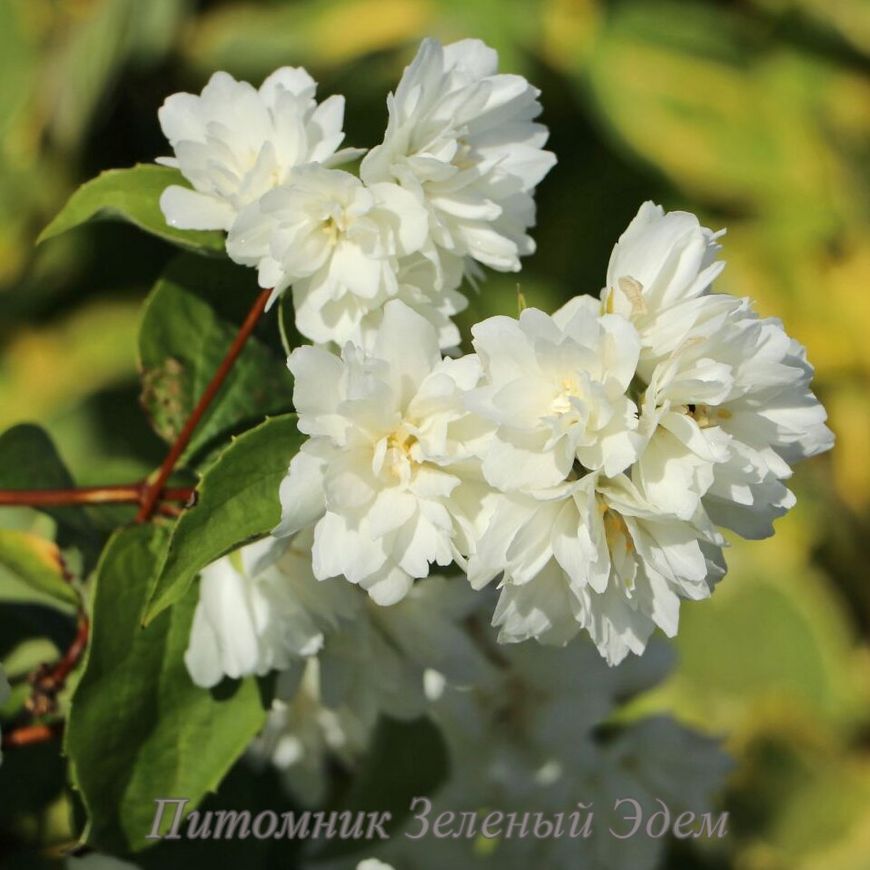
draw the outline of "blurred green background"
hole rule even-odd
[[[219,68],[256,83],[280,64],[306,65],[320,82],[320,94],[346,94],[348,143],[365,147],[380,141],[386,116],[384,100],[422,36],[480,37],[499,49],[503,69],[524,74],[539,86],[559,163],[539,191],[538,251],[519,277],[528,304],[549,309],[578,292],[598,293],[612,244],[645,198],[694,211],[712,228],[728,227],[721,289],[755,298],[759,312],[781,316],[789,332],[806,344],[838,443],[833,453],[799,469],[794,484],[800,500],[771,542],[734,544],[730,552],[731,574],[710,602],[684,608],[678,672],[663,688],[639,702],[644,709],[666,709],[710,732],[724,734],[739,764],[725,801],[732,814],[731,835],[709,858],[709,867],[867,869],[870,864],[870,596],[867,543],[870,538],[870,337],[870,4],[865,0],[766,0],[671,2],[656,0],[262,0],[255,2],[164,0],[0,0],[0,429],[28,419],[49,429],[81,484],[131,480],[159,462],[162,447],[138,407],[135,340],[141,300],[172,251],[123,224],[92,225],[35,248],[34,239],[77,185],[103,169],[150,161],[166,152],[155,114],[165,95],[199,88]],[[463,319],[466,325],[490,313],[516,311],[517,276],[491,276]]]

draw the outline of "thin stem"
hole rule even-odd
[[[141,504],[147,485],[144,481],[139,483],[51,490],[0,490],[0,506],[62,506],[82,504],[123,503]],[[187,502],[195,491],[191,488],[170,488],[162,491],[159,498],[166,501]]]
[[[84,606],[80,605],[77,617],[77,631],[71,643],[59,660],[52,664],[45,663],[26,678],[33,688],[24,706],[25,714],[31,717],[55,716],[58,711],[57,697],[64,689],[68,678],[80,661],[86,650],[90,635],[90,620]],[[62,733],[63,722],[57,721],[49,724],[23,724],[3,735],[2,748],[23,746],[50,740]],[[66,580],[71,581],[71,575],[65,574]]]
[[[71,644],[63,656],[37,684],[37,687],[44,691],[59,692],[65,684],[67,678],[83,655],[88,643],[90,631],[90,623],[86,613],[82,611],[78,615],[77,632]]]
[[[150,517],[166,482],[169,478],[203,416],[220,389],[264,311],[271,294],[271,289],[266,289],[260,293],[233,341],[227,353],[172,446],[153,480],[148,486],[143,494],[136,522],[146,522]]]
[[[19,727],[2,735],[2,749],[25,746],[53,740],[63,732],[63,722],[56,722],[51,724],[36,724]]]

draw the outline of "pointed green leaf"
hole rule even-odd
[[[258,291],[253,271],[224,261],[184,255],[175,259],[154,288],[147,301],[139,335],[139,350],[143,384],[142,401],[157,432],[170,443],[177,435],[227,351]],[[292,388],[284,351],[270,346],[256,334],[251,336],[211,406],[195,431],[184,457],[189,457],[214,440],[262,420],[266,415],[284,412],[292,405]]]
[[[150,577],[166,547],[167,531],[158,526],[135,526],[117,532],[107,546],[97,570],[92,621],[92,635],[84,671],[73,695],[65,740],[73,781],[88,814],[83,841],[109,852],[124,852],[147,847],[157,797],[188,797],[190,810],[209,792],[214,790],[266,720],[256,680],[250,679],[235,684],[233,693],[217,695],[192,684],[183,661],[197,596],[194,591],[143,631],[139,621]]]
[[[178,170],[158,165],[138,164],[130,168],[109,170],[84,184],[74,192],[61,211],[41,233],[37,244],[89,222],[103,220],[117,220],[129,222],[143,230],[180,247],[199,253],[223,254],[225,244],[223,232],[180,230],[168,225],[160,209],[159,200],[164,188],[174,184],[189,186]]]
[[[302,439],[297,427],[295,413],[266,420],[268,421],[237,438],[204,474],[197,488],[197,504],[185,512],[174,527],[167,555],[155,583],[144,618],[146,624],[183,597],[200,570],[208,564],[243,543],[267,533],[279,523],[281,510],[278,494],[280,483]]]

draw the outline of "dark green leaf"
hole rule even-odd
[[[256,681],[251,679],[235,684],[235,691],[221,699],[192,683],[183,662],[197,595],[192,593],[142,631],[140,623],[148,582],[167,544],[167,531],[157,526],[135,526],[118,532],[109,542],[99,565],[95,582],[92,636],[84,671],[74,694],[65,739],[65,751],[69,757],[73,784],[80,794],[89,817],[83,840],[106,851],[122,852],[145,847],[154,815],[154,799],[162,797],[188,797],[191,810],[209,791],[214,791],[266,719]]]
[[[0,436],[0,489],[66,489],[74,486],[73,479],[63,463],[50,438],[39,426],[22,424],[8,430]],[[86,557],[86,564],[94,559],[99,543],[99,538],[92,522],[83,508],[76,506],[44,508],[44,511],[59,523],[58,539],[62,546],[75,545],[81,548]]]
[[[225,245],[223,232],[181,230],[168,226],[159,206],[160,196],[165,188],[174,184],[188,186],[178,170],[158,165],[138,164],[130,168],[105,171],[75,191],[60,212],[42,232],[38,239],[39,243],[88,222],[100,220],[119,220],[128,222],[175,245],[199,253],[222,254]]]
[[[295,413],[271,419],[237,438],[204,474],[197,488],[197,504],[185,512],[174,527],[167,555],[157,578],[145,615],[146,625],[168,607],[182,598],[197,574],[204,566],[243,543],[265,534],[277,525],[280,518],[279,485],[302,439],[297,429]]]
[[[153,290],[147,303],[139,335],[139,349],[143,388],[142,401],[157,432],[168,441],[174,440],[223,358],[257,292],[253,271],[226,262],[185,255],[175,259]],[[242,424],[259,423],[266,415],[284,412],[292,405],[291,381],[283,353],[276,352],[255,335],[251,336],[195,433],[185,455],[192,456],[212,440],[238,430]]]

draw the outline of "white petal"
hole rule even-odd
[[[280,483],[279,493],[282,509],[282,520],[272,533],[276,537],[289,536],[308,526],[319,518],[325,509],[324,478],[324,466],[321,460],[302,449],[291,460],[287,476]]]
[[[227,202],[215,197],[175,185],[171,185],[165,189],[161,195],[159,204],[168,224],[179,229],[206,230],[229,230],[235,217],[235,212]]]

